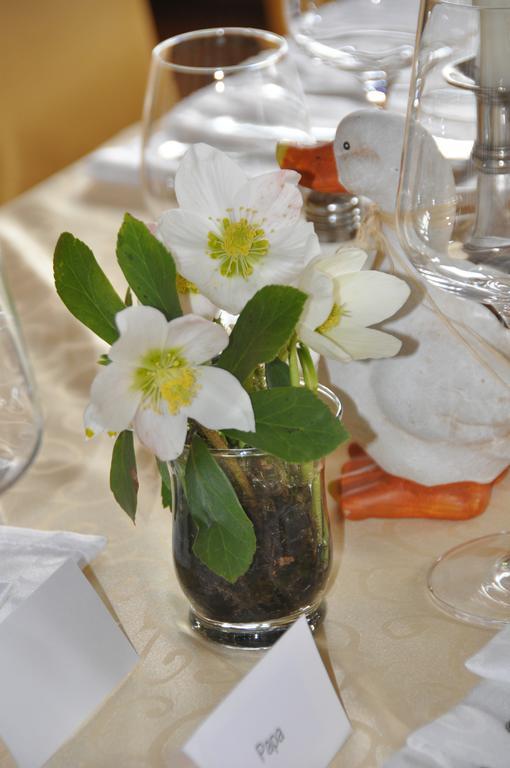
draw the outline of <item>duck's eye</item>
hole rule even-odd
[[[350,143],[347,141],[346,140],[343,144],[344,151],[345,150],[349,150],[350,148]]]

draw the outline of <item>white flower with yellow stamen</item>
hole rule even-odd
[[[188,418],[193,418],[203,426],[214,430],[232,428],[247,431],[255,430],[253,410],[249,396],[234,376],[224,370],[204,364],[220,353],[228,345],[228,335],[222,327],[196,315],[187,315],[168,322],[162,313],[148,306],[131,306],[117,314],[116,321],[120,336],[112,346],[108,355],[111,362],[98,373],[92,385],[90,403],[85,413],[85,427],[88,435],[102,431],[119,432],[132,426],[140,441],[163,461],[173,460],[182,452],[186,436]]]
[[[184,314],[192,314],[212,320],[218,315],[219,309],[201,293],[195,285],[177,273],[176,280],[176,285],[179,301]]]
[[[393,315],[406,301],[410,292],[409,286],[401,279],[382,272],[370,270],[361,271],[368,255],[359,248],[349,246],[341,248],[333,257],[314,260],[300,277],[299,288],[310,295],[296,330],[299,338],[312,349],[326,357],[346,362],[351,360],[390,357],[398,353],[401,346],[400,340],[390,334],[368,327]]]
[[[249,179],[241,168],[220,151],[199,143],[190,148],[181,162],[175,178],[175,191],[180,208],[164,213],[158,223],[158,235],[173,253],[180,274],[195,285],[213,303],[233,314],[239,314],[249,299],[262,287],[269,284],[292,284],[309,261],[319,253],[319,244],[312,225],[300,219],[302,200],[297,184],[300,176],[292,171],[276,171]]]

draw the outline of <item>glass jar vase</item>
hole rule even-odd
[[[331,565],[331,544],[324,478],[324,460],[302,464],[293,464],[254,448],[210,449],[216,461],[231,482],[246,513],[253,524],[256,538],[256,551],[249,570],[233,584],[213,573],[192,553],[195,529],[182,481],[186,454],[173,463],[174,494],[173,552],[177,575],[182,589],[190,603],[190,620],[192,628],[209,638],[230,646],[249,648],[263,648],[272,645],[298,617],[304,614],[312,631],[318,627],[325,613],[323,599]],[[324,388],[321,393],[340,413],[340,405],[336,397]]]

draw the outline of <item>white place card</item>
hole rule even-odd
[[[326,768],[351,732],[350,724],[324,666],[306,621],[303,616],[275,645],[197,730],[183,748],[183,752],[193,760],[199,768],[307,768]]]
[[[72,735],[135,666],[138,660],[137,654],[77,565],[69,559],[0,624],[0,734],[20,768],[40,768],[59,747]]]

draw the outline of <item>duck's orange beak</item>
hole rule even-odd
[[[294,170],[301,174],[301,185],[310,189],[326,193],[347,193],[345,187],[340,183],[333,148],[333,142],[329,142],[310,146],[280,142],[277,147],[276,158],[279,165],[282,169]]]

